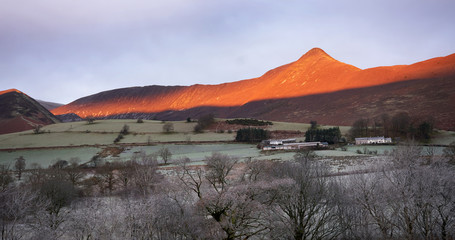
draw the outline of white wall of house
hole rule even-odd
[[[356,145],[373,144],[379,144],[392,143],[392,139],[391,138],[377,137],[366,137],[364,138],[355,138]]]

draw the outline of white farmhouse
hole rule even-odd
[[[390,138],[386,138],[383,136],[381,137],[369,137],[355,138],[356,145],[362,145],[375,144],[379,144],[392,143],[392,139]]]

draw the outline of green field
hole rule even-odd
[[[156,153],[160,148],[167,147],[172,153],[173,161],[187,157],[195,162],[199,162],[214,152],[220,152],[243,160],[250,158],[261,160],[287,160],[292,159],[295,153],[291,152],[262,152],[253,144],[242,144],[234,143],[235,133],[217,133],[210,131],[197,134],[193,132],[196,122],[173,121],[174,131],[166,134],[162,129],[165,122],[159,121],[144,120],[144,123],[138,123],[134,120],[98,120],[91,124],[84,122],[75,122],[55,124],[43,127],[43,133],[35,134],[31,131],[0,135],[0,164],[5,164],[12,167],[15,159],[22,155],[26,160],[28,167],[32,167],[34,162],[44,167],[48,167],[59,159],[68,160],[72,158],[78,158],[82,164],[87,161],[107,147],[119,147],[125,150],[118,156],[109,156],[104,160],[113,161],[122,161],[129,160],[135,153],[143,151],[149,154]],[[324,157],[340,157],[361,156],[366,154],[359,154],[358,150],[364,152],[365,148],[380,155],[393,150],[394,146],[348,146],[344,149],[339,148],[332,150],[315,151],[317,155]],[[310,125],[301,123],[273,122],[273,125],[269,126],[267,130],[301,131],[303,134]],[[430,144],[445,145],[449,144],[455,140],[455,132],[438,131]],[[114,144],[114,140],[119,134],[124,125],[128,125],[130,133],[123,138],[119,144]],[[443,147],[434,147],[434,153],[438,155],[442,154]],[[340,130],[344,136],[350,128],[341,126]],[[299,141],[305,139],[300,136]],[[325,128],[330,126],[320,126]]]
[[[39,134],[35,134],[31,131],[0,135],[0,149],[5,149],[55,147],[105,145],[112,144],[122,128],[125,124],[129,126],[131,132],[119,143],[134,144],[145,144],[151,142],[155,143],[170,142],[187,142],[232,141],[235,137],[235,133],[217,133],[209,132],[201,134],[197,134],[193,132],[194,127],[197,123],[173,122],[174,128],[174,132],[170,133],[163,133],[163,127],[164,123],[160,121],[149,121],[145,120],[144,123],[136,123],[136,120],[99,120],[92,124],[88,124],[85,122],[78,122],[54,124],[42,128],[44,133]]]

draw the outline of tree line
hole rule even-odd
[[[269,121],[266,121],[254,119],[234,119],[230,120],[226,120],[225,122],[228,124],[233,124],[249,126],[262,126],[273,125],[273,123]]]
[[[316,142],[314,141],[321,142],[326,142],[330,144],[338,143],[341,139],[341,132],[339,128],[340,127],[335,127],[324,129],[313,127],[314,128],[309,128],[305,133],[305,141],[308,142]]]
[[[414,145],[402,145],[383,157],[383,164],[377,164],[366,172],[342,176],[334,175],[327,162],[306,151],[297,153],[293,161],[264,161],[248,159],[240,164],[240,159],[217,153],[206,157],[203,165],[192,165],[189,158],[179,159],[175,168],[165,171],[158,169],[156,156],[138,153],[126,162],[111,162],[95,168],[83,169],[74,161],[66,166],[58,165],[45,169],[36,168],[24,172],[22,181],[15,181],[10,170],[4,166],[0,168],[2,178],[10,176],[9,180],[0,184],[0,226],[2,239],[451,239],[455,234],[455,193],[454,166],[447,163],[450,158],[439,159],[430,155],[422,156],[422,148]]]
[[[434,125],[434,121],[431,116],[424,118],[414,117],[405,112],[399,112],[391,116],[386,113],[375,117],[371,119],[367,118],[358,119],[353,124],[349,133],[352,139],[358,137],[363,137],[382,136],[395,138],[412,139],[420,141],[426,141],[430,140],[433,132]]]

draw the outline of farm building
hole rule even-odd
[[[356,145],[360,145],[375,144],[379,144],[392,143],[392,139],[390,138],[386,138],[383,136],[381,137],[369,137],[355,138]]]
[[[298,143],[295,139],[269,139],[271,140],[266,140],[261,143],[262,147],[262,150],[296,150],[305,148],[316,147],[324,147],[328,145],[327,143],[315,142],[302,142]]]

